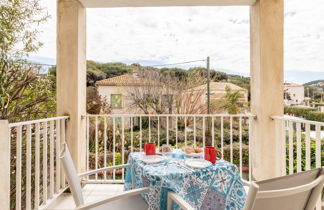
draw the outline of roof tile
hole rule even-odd
[[[102,80],[96,82],[96,86],[125,86],[140,85],[149,84],[153,82],[146,79],[137,77],[130,74],[125,74],[123,75],[118,76],[110,78],[109,78]]]

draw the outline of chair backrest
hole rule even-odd
[[[73,196],[74,201],[77,207],[84,204],[84,198],[83,200],[82,190],[79,177],[78,176],[72,160],[71,155],[68,148],[66,144],[64,144],[61,153],[60,158],[63,165],[65,175],[69,185],[69,187]]]
[[[311,209],[313,210],[323,188],[324,182],[324,167],[315,169],[287,176],[256,182],[254,186],[250,187],[248,195],[248,200],[246,203],[245,210],[251,210],[249,209],[258,210],[274,210],[272,209],[281,210],[292,210],[290,209],[298,210]]]

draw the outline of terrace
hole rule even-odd
[[[224,159],[237,165],[241,176],[248,181],[269,179],[323,166],[323,140],[324,123],[285,117],[283,111],[283,0],[220,0],[154,1],[144,0],[140,1],[80,0],[58,0],[57,81],[57,117],[27,122],[10,123],[4,120],[0,121],[0,163],[2,167],[0,174],[0,202],[3,210],[14,209],[73,209],[75,206],[70,193],[66,191],[68,187],[59,158],[63,143],[67,143],[75,166],[78,173],[106,166],[112,166],[127,163],[129,152],[142,151],[144,143],[155,142],[158,146],[169,144],[176,148],[191,144],[202,146],[208,145],[217,146],[224,155]],[[251,15],[251,114],[234,115],[218,114],[202,115],[135,115],[86,115],[86,29],[86,8],[122,7],[189,6],[229,6],[231,5],[249,6]],[[122,191],[125,178],[124,168],[108,173],[99,173],[82,179],[86,202]],[[317,209],[321,207],[319,199]],[[11,163],[16,163],[13,168]]]

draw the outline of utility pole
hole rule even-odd
[[[208,56],[206,60],[207,76],[207,114],[210,114],[210,57]],[[211,122],[210,117],[207,117],[207,145],[212,146],[211,131]]]
[[[210,57],[208,56],[206,61],[207,69],[207,113],[210,114]]]
[[[308,107],[312,106],[310,105],[311,103],[310,91],[308,90],[310,90],[308,86],[307,88],[308,98]]]

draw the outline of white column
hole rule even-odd
[[[257,115],[257,119],[253,120],[252,125],[252,175],[254,179],[259,180],[280,176],[282,172],[282,156],[282,142],[283,138],[275,138],[276,129],[274,120],[271,119],[271,116],[279,116],[283,115],[283,49],[284,0],[259,0],[252,6],[250,11],[251,29],[251,110],[253,114]]]
[[[78,0],[58,0],[57,19],[57,115],[69,115],[70,119],[67,124],[66,139],[68,145],[75,165],[78,171],[80,172],[85,170],[86,138],[85,121],[81,119],[81,116],[86,114],[86,10]]]
[[[0,201],[1,209],[5,210],[9,210],[10,208],[10,138],[9,125],[7,120],[0,120],[0,163],[1,167],[0,174]]]

